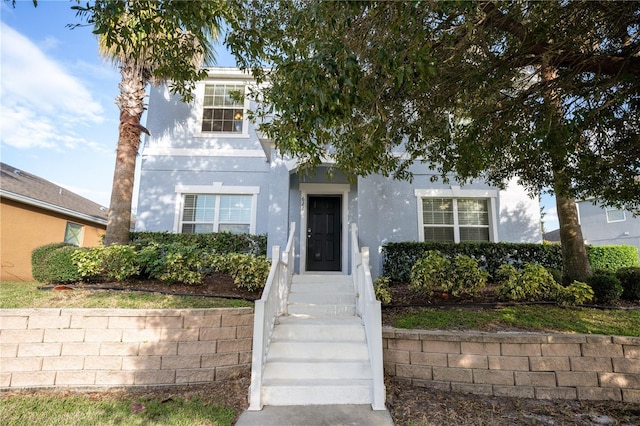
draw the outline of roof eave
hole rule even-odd
[[[102,225],[107,225],[107,219],[102,218],[78,212],[38,200],[18,194],[13,193],[0,189],[0,197],[9,199],[20,202],[47,210],[67,215],[75,218],[84,220]]]

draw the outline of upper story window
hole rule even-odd
[[[244,117],[244,98],[245,86],[241,84],[230,84],[216,83],[214,84],[206,84],[204,89],[203,110],[201,128],[202,132],[226,133],[243,134],[245,124]]]
[[[626,220],[625,211],[623,210],[619,210],[615,208],[611,207],[607,207],[606,210],[607,223],[614,222],[619,222],[624,221]]]
[[[83,226],[75,223],[67,222],[65,231],[64,242],[70,244],[77,245],[75,246],[80,246],[82,240],[82,236]]]

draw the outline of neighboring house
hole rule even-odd
[[[99,245],[106,229],[107,217],[107,208],[71,192],[53,183],[4,163],[0,163],[0,220],[1,268],[0,279],[4,281],[28,281],[33,280],[31,273],[31,254],[34,249],[45,244],[57,242],[66,242],[83,247]]]
[[[314,271],[350,274],[349,225],[358,224],[360,245],[370,247],[373,277],[381,273],[380,247],[387,242],[432,240],[457,242],[471,240],[521,242],[542,242],[538,198],[530,198],[522,187],[512,182],[504,191],[480,182],[467,185],[432,183],[431,178],[435,172],[418,163],[413,166],[414,182],[398,181],[378,175],[362,177],[352,184],[329,163],[320,167],[311,175],[299,173],[295,159],[283,158],[270,141],[259,136],[254,125],[247,120],[247,109],[251,108],[252,100],[239,101],[231,93],[243,92],[252,81],[250,76],[232,68],[211,68],[208,79],[197,85],[194,104],[184,104],[164,87],[151,88],[146,127],[150,130],[142,151],[136,231],[170,231],[178,233],[227,231],[268,234],[268,246],[285,246],[290,223],[297,222],[296,272],[302,274]]]
[[[628,211],[609,207],[604,207],[593,202],[593,200],[585,200],[577,203],[583,236],[586,244],[597,245],[635,245],[640,252],[640,217],[634,217],[632,213]]]

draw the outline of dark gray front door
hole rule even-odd
[[[341,196],[320,196],[308,195],[307,245],[306,270],[311,271],[341,271]]]

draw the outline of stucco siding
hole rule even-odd
[[[0,254],[1,258],[0,277],[1,281],[32,281],[31,266],[31,254],[34,249],[46,244],[64,241],[67,222],[83,225],[81,247],[90,247],[99,245],[106,228],[97,226],[75,218],[71,218],[48,211],[2,198],[0,205],[0,215],[2,222],[0,229]]]
[[[592,245],[634,245],[640,250],[640,217],[635,217],[629,212],[625,210],[625,220],[608,222],[605,209],[588,201],[578,203],[579,207],[580,221],[585,242]]]

